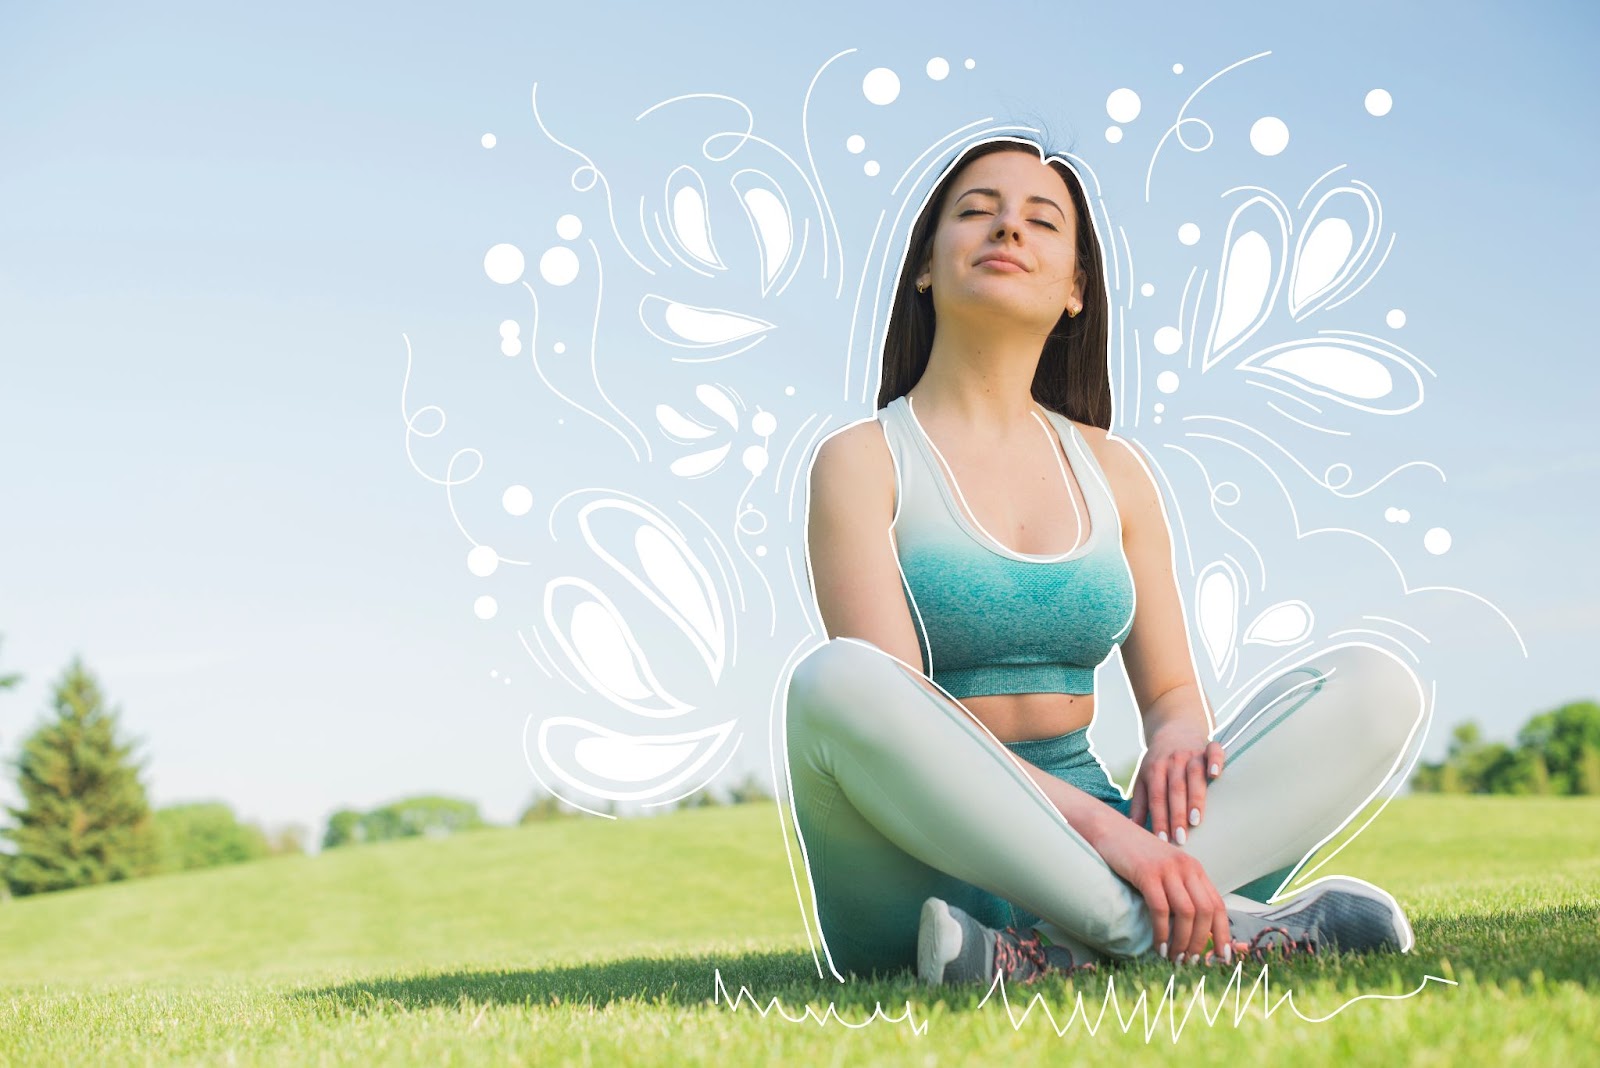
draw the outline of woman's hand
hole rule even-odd
[[[1130,822],[1118,820],[1121,828],[1098,839],[1095,848],[1118,875],[1132,884],[1143,897],[1150,912],[1158,954],[1179,963],[1204,961],[1208,939],[1226,961],[1231,962],[1231,946],[1228,917],[1222,897],[1197,859]]]
[[[1153,734],[1137,775],[1131,801],[1130,819],[1142,828],[1148,814],[1152,832],[1164,843],[1169,838],[1180,847],[1185,841],[1185,828],[1198,826],[1204,814],[1207,784],[1221,774],[1225,758],[1223,748],[1218,742],[1208,740],[1203,729],[1189,722],[1175,722],[1163,726]]]

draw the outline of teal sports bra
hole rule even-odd
[[[1127,636],[1133,623],[1134,585],[1122,544],[1120,519],[1105,474],[1075,426],[1065,417],[1047,409],[1086,501],[1090,524],[1089,538],[1069,553],[1051,555],[1017,554],[981,530],[962,510],[934,446],[916,419],[909,396],[900,396],[877,413],[896,466],[896,501],[892,523],[906,599],[915,622],[924,671],[955,698],[1035,692],[1093,694],[1095,669]]]

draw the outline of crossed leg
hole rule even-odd
[[[942,896],[992,927],[1012,924],[991,905],[996,897],[1044,921],[1038,925],[1056,940],[1114,958],[1151,953],[1154,930],[1142,899],[1066,821],[1002,745],[958,703],[932,690],[911,669],[867,641],[838,637],[813,650],[796,666],[788,688],[785,723],[793,807],[829,962],[838,971],[887,972],[914,964],[919,906],[927,896]],[[1261,685],[1218,735],[1229,757],[1223,775],[1209,787],[1205,822],[1189,834],[1186,849],[1200,859],[1216,886],[1225,893],[1299,860],[1340,829],[1392,775],[1421,724],[1424,705],[1420,685],[1398,657],[1372,646],[1345,644],[1315,653]]]

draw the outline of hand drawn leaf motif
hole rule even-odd
[[[576,717],[553,717],[540,722],[537,738],[538,750],[545,764],[564,782],[591,795],[619,800],[640,800],[667,793],[702,771],[726,744],[736,723],[732,720],[700,730],[662,735],[628,735]],[[575,765],[582,775],[567,769]]]
[[[646,330],[655,338],[677,348],[710,348],[754,339],[773,329],[773,324],[761,319],[726,310],[691,305],[655,294],[645,294],[640,303],[639,318]]]
[[[568,577],[553,579],[546,585],[543,608],[545,622],[552,636],[574,667],[600,694],[623,709],[648,717],[663,718],[684,714],[694,708],[668,693],[654,676],[644,652],[613,602],[599,589],[582,578]]]
[[[1215,676],[1220,679],[1230,664],[1234,653],[1234,641],[1237,628],[1238,598],[1234,577],[1225,564],[1214,562],[1203,569],[1197,581],[1196,605],[1197,627]]]
[[[1277,603],[1264,610],[1246,629],[1244,642],[1273,646],[1283,646],[1295,644],[1308,637],[1314,624],[1314,615],[1309,605],[1299,599]]]
[[[784,271],[794,247],[794,230],[791,210],[780,186],[766,173],[754,169],[743,169],[731,176],[730,183],[738,195],[755,235],[761,269],[761,295],[766,297]]]
[[[718,269],[726,269],[714,247],[708,211],[708,198],[703,180],[693,167],[682,165],[669,174],[667,185],[668,220],[673,236],[682,250],[701,264]]]
[[[1330,189],[1315,204],[1296,241],[1288,299],[1291,316],[1299,320],[1330,303],[1348,288],[1369,261],[1377,245],[1382,214],[1376,198],[1362,182]]]
[[[1237,370],[1262,374],[1284,381],[1307,393],[1327,398],[1357,409],[1384,415],[1396,415],[1412,410],[1423,402],[1422,378],[1405,355],[1380,341],[1322,337],[1276,344],[1251,355],[1237,363]]]
[[[1239,206],[1230,218],[1224,243],[1224,252],[1218,278],[1216,304],[1205,347],[1202,370],[1208,370],[1255,333],[1266,320],[1282,282],[1290,223],[1282,208],[1272,200],[1255,195]]]

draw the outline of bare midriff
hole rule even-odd
[[[1093,718],[1095,698],[1093,694],[1026,693],[974,696],[961,699],[961,703],[1003,743],[1057,737],[1089,726]]]

